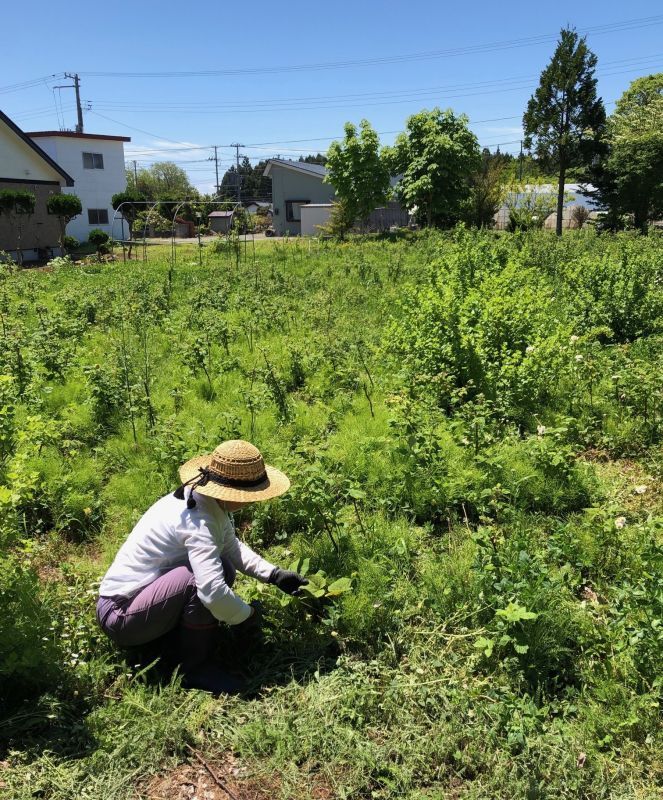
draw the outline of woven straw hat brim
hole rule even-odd
[[[290,482],[286,475],[277,469],[268,465],[264,465],[267,476],[266,480],[254,487],[242,488],[235,488],[221,485],[210,481],[204,486],[199,486],[195,488],[196,493],[214,498],[236,502],[254,502],[271,499],[281,495],[290,488]],[[189,460],[180,467],[179,473],[181,481],[185,483],[198,475],[199,467],[209,467],[212,460],[212,453]]]

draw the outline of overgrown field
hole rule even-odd
[[[206,253],[201,267],[194,249],[141,262],[75,266],[57,262],[51,271],[2,272],[0,296],[0,796],[11,798],[190,798],[204,775],[211,797],[259,798],[656,798],[663,789],[660,701],[663,657],[663,240],[659,237],[527,234],[472,233],[459,229],[451,233],[337,244],[290,241]],[[282,566],[302,560],[324,596],[293,599],[243,578],[239,590],[247,600],[259,596],[268,608],[266,641],[242,657],[229,632],[225,659],[248,674],[253,690],[247,697],[214,699],[159,680],[158,668],[135,667],[135,655],[116,651],[97,630],[93,612],[98,581],[133,524],[154,500],[176,486],[178,464],[228,438],[248,438],[292,478],[293,489],[281,499],[242,514],[244,536],[254,548]],[[323,591],[339,578],[350,592]]]

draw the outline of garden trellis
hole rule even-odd
[[[114,212],[111,224],[111,247],[113,252],[116,241],[115,236],[115,224],[119,221],[122,227],[121,240],[122,244],[123,260],[126,261],[126,244],[142,246],[143,256],[142,261],[147,263],[147,233],[152,218],[159,213],[159,209],[165,201],[137,200],[122,202]],[[200,227],[200,211],[196,212],[195,207],[221,206],[225,207],[232,205],[231,211],[233,215],[242,207],[240,203],[229,204],[227,200],[219,200],[215,201],[191,199],[184,199],[177,204],[172,215],[171,224],[171,271],[174,267],[177,259],[176,254],[177,243],[176,238],[176,222],[180,210],[185,206],[191,207],[198,221],[198,230]],[[122,208],[127,206],[145,206],[147,213],[144,220],[141,239],[135,239],[133,234],[129,240],[124,240],[124,217],[122,213]],[[202,259],[202,251],[203,245],[201,239],[200,232],[198,232],[199,259]],[[245,232],[244,237],[246,245],[247,234]],[[251,231],[252,242],[255,236]]]

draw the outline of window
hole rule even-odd
[[[309,200],[286,200],[286,219],[288,222],[297,221],[301,221],[301,206],[309,203]]]
[[[109,220],[108,215],[108,209],[88,209],[88,221],[90,225],[108,224]]]
[[[83,165],[85,169],[104,169],[103,154],[97,153],[91,153],[83,152]]]

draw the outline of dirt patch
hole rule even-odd
[[[660,513],[663,509],[663,482],[660,477],[648,471],[645,466],[635,461],[628,459],[606,460],[602,451],[587,451],[580,456],[586,460],[593,463],[600,478],[609,488],[611,499],[626,511],[636,515],[645,515],[649,513]]]
[[[190,763],[180,765],[168,771],[153,777],[137,788],[138,796],[143,800],[273,800],[280,795],[281,781],[279,775],[274,775],[267,779],[253,776],[230,754],[226,754],[222,759],[207,760],[203,763],[196,757],[192,756]],[[307,788],[307,796],[319,800],[332,800],[334,795],[332,790],[313,778]]]

